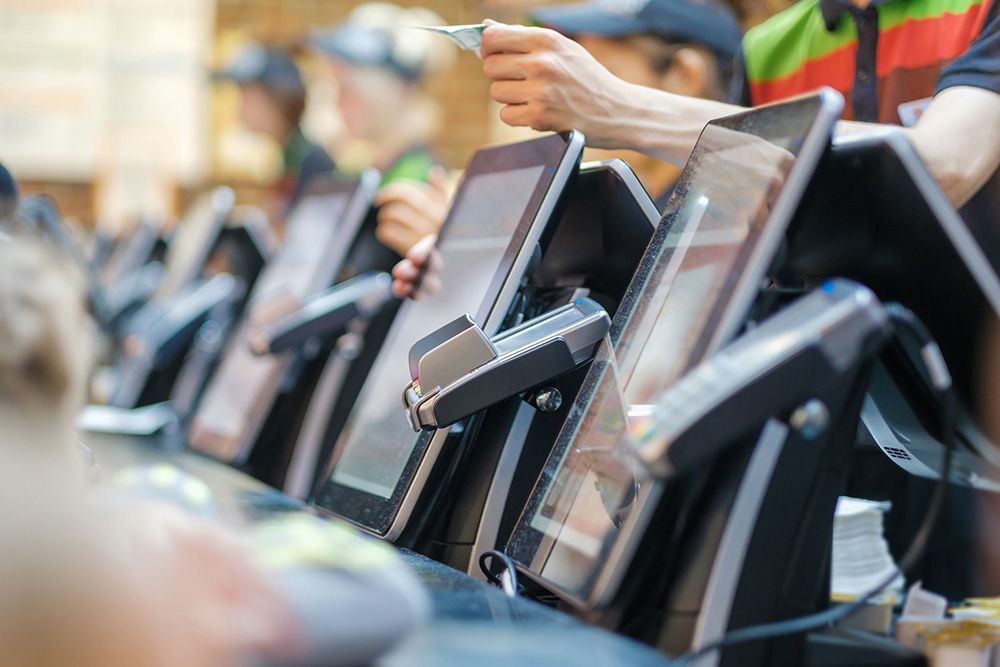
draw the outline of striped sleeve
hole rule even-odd
[[[1000,8],[1000,0],[993,0],[992,5],[989,9],[982,30],[966,52],[959,56],[945,67],[939,75],[935,88],[935,94],[953,86],[971,86],[1000,93]]]

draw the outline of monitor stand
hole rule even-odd
[[[870,355],[835,378],[817,378],[816,396],[829,410],[831,428],[813,440],[779,419],[771,419],[758,434],[716,461],[709,470],[699,469],[679,480],[666,492],[651,526],[671,527],[658,535],[649,535],[639,552],[665,554],[664,558],[639,560],[639,569],[623,589],[617,613],[668,653],[676,655],[719,639],[734,628],[812,613],[826,606],[829,598],[829,572],[834,510],[846,480],[863,393],[875,358]],[[803,664],[803,636],[735,647],[722,651],[717,665]]]

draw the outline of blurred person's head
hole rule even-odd
[[[402,150],[411,145],[429,142],[438,128],[438,109],[424,88],[426,78],[446,70],[454,60],[454,48],[447,40],[426,31],[414,30],[415,26],[442,25],[442,18],[429,10],[417,7],[404,8],[389,3],[374,2],[359,5],[339,27],[313,36],[310,44],[326,58],[338,88],[338,102],[345,127],[352,137],[377,144],[389,144],[391,149]]]
[[[250,44],[241,49],[227,67],[213,75],[216,80],[232,82],[240,86],[240,120],[249,130],[272,137],[280,144],[285,142],[289,135],[299,124],[305,110],[306,100],[306,91],[299,69],[289,54],[281,50],[265,47],[259,44]]]
[[[299,642],[288,609],[238,539],[209,524],[160,503],[109,503],[84,491],[81,458],[73,423],[82,402],[91,360],[90,335],[92,327],[84,305],[83,280],[72,261],[13,222],[0,242],[0,450],[4,463],[0,470],[0,590],[0,665],[7,667],[122,667],[145,666],[239,667],[251,656],[294,653]]]
[[[14,232],[12,236],[0,241],[0,434],[0,445],[3,449],[37,455],[72,474],[79,474],[79,453],[73,429],[75,416],[83,404],[92,360],[92,323],[85,307],[84,280],[72,261],[41,241],[25,234]]]
[[[689,96],[721,100],[727,95],[733,60],[741,42],[742,33],[735,14],[726,6],[715,0],[589,0],[581,3],[534,9],[531,16],[534,21],[552,28],[576,40],[615,75],[631,83]]]

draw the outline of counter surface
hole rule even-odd
[[[403,559],[426,588],[432,602],[431,618],[415,633],[377,663],[389,667],[476,665],[616,666],[661,666],[670,663],[664,656],[638,642],[583,623],[567,615],[523,598],[508,598],[500,590],[418,554],[403,551]],[[105,476],[129,466],[168,463],[205,481],[213,492],[222,520],[238,525],[251,523],[279,512],[314,511],[228,466],[188,453],[168,450],[147,439],[89,434],[81,434],[81,440],[91,448]]]

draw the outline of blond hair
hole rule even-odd
[[[64,472],[79,474],[81,461],[74,430],[74,419],[83,402],[92,359],[92,326],[84,306],[83,281],[73,262],[36,238],[16,235],[0,242],[0,435],[0,449],[7,455],[15,451],[25,456],[40,455],[51,465],[65,468]]]

